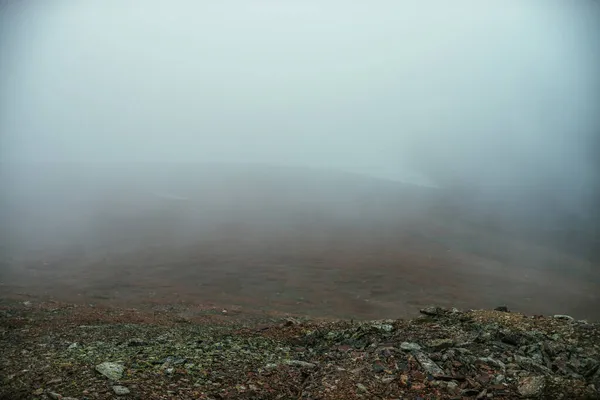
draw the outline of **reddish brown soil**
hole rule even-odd
[[[600,319],[600,282],[593,266],[547,249],[502,242],[504,261],[479,254],[457,251],[402,230],[382,232],[318,227],[314,229],[267,235],[237,227],[187,245],[161,244],[160,238],[134,251],[91,255],[81,251],[44,252],[11,261],[2,280],[2,295],[9,297],[51,298],[63,301],[138,307],[180,303],[190,308],[226,308],[231,312],[280,312],[323,317],[362,318],[391,318],[412,315],[423,305],[434,304],[464,308],[487,308],[502,305],[529,314],[570,314],[579,318]],[[550,268],[554,264],[562,264],[569,268]],[[527,264],[528,257],[536,262]]]
[[[475,212],[467,205],[442,196],[434,190],[351,176],[280,169],[257,169],[218,173],[204,166],[134,166],[112,165],[106,169],[70,165],[34,167],[20,171],[9,170],[9,179],[3,183],[0,236],[0,288],[2,296],[30,296],[98,304],[114,303],[128,307],[179,303],[189,305],[224,307],[228,309],[293,313],[314,316],[354,318],[394,318],[414,314],[419,307],[432,303],[463,308],[487,308],[503,305],[528,314],[570,314],[579,318],[600,319],[600,266],[549,246],[534,245],[525,234],[517,238],[498,227],[517,223],[515,214],[496,223],[484,212]],[[175,193],[175,198],[152,193]],[[539,228],[533,216],[529,224]],[[541,214],[551,217],[552,209]]]

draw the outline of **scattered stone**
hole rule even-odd
[[[184,364],[187,360],[186,358],[182,357],[168,356],[160,361],[165,367],[172,364],[173,365],[177,365]]]
[[[112,386],[112,388],[115,394],[119,396],[126,395],[130,393],[130,391],[127,387],[119,385],[114,385],[116,386]]]
[[[124,372],[124,367],[120,364],[112,362],[103,362],[95,367],[96,371],[103,375],[109,379],[115,381],[121,379]]]
[[[361,383],[357,383],[357,385],[356,385],[360,392],[364,393],[368,393],[368,390],[365,385]]]
[[[413,353],[416,359],[424,370],[428,373],[434,377],[441,376],[445,375],[444,371],[436,364],[426,355],[423,352],[417,351]]]
[[[400,346],[400,349],[406,351],[416,351],[421,350],[421,346],[419,344],[411,342],[402,342]]]
[[[380,361],[375,361],[372,366],[373,372],[378,373],[384,372],[386,368],[385,367]]]
[[[446,349],[451,347],[455,344],[454,343],[452,339],[436,339],[429,342],[428,347],[432,348],[433,350],[438,351]]]
[[[520,395],[527,398],[535,397],[539,397],[542,393],[545,387],[546,382],[544,376],[529,376],[531,377],[526,377],[519,380],[518,391]]]
[[[142,339],[138,338],[133,338],[129,340],[128,340],[126,344],[131,347],[141,346],[145,346],[149,344],[148,343]]]
[[[2,384],[10,390],[21,390],[25,397],[68,400],[57,392],[75,390],[85,399],[140,397],[148,398],[158,390],[169,398],[195,398],[201,392],[215,399],[231,387],[230,396],[264,398],[266,381],[273,397],[291,384],[293,397],[312,398],[330,397],[340,392],[340,397],[425,398],[471,399],[554,398],[564,399],[599,398],[597,390],[600,386],[600,325],[593,322],[585,325],[552,317],[527,317],[520,314],[485,310],[466,311],[455,317],[450,310],[435,307],[429,314],[441,316],[435,319],[425,314],[416,321],[384,320],[363,322],[335,321],[307,321],[300,324],[280,318],[271,319],[268,329],[258,331],[254,326],[243,323],[231,330],[227,327],[169,325],[150,328],[133,323],[103,324],[96,331],[78,332],[81,343],[64,342],[73,334],[71,325],[64,326],[70,332],[60,331],[33,337],[34,341],[3,345],[0,352],[10,351]],[[21,329],[28,327],[37,334],[39,326],[27,316],[32,312],[17,304],[23,315],[16,331],[25,338],[32,337]],[[90,370],[76,370],[90,363],[103,377],[92,378]],[[139,337],[148,339],[152,344],[142,348],[132,347],[148,345]],[[6,336],[8,330],[0,326],[0,336]],[[104,360],[115,361],[95,365]]]
[[[506,366],[502,361],[496,360],[490,357],[482,357],[478,359],[478,361],[499,369],[505,370]]]
[[[68,346],[68,350],[73,350],[79,347],[78,343],[76,342],[74,342]]]
[[[420,310],[420,313],[429,316],[438,316],[442,314],[443,313],[443,309],[439,307],[435,306],[429,306]]]
[[[286,360],[284,363],[291,366],[303,367],[304,368],[309,368],[311,369],[316,367],[316,364],[308,362],[297,360]]]
[[[509,332],[501,332],[500,334],[499,332],[500,340],[501,342],[512,346],[518,346],[521,342],[521,336],[517,334]]]
[[[393,331],[393,326],[389,324],[373,324],[372,327],[378,330],[388,333]]]
[[[573,321],[574,319],[574,318],[568,315],[564,315],[558,314],[556,315],[554,315],[553,318],[561,320]]]
[[[290,326],[299,325],[300,323],[299,321],[294,318],[290,317],[287,317],[285,321],[284,326]]]
[[[30,307],[32,306],[32,302],[30,301],[24,301],[22,304],[26,307]]]

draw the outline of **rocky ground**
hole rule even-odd
[[[463,311],[433,307],[422,309],[420,317],[409,320],[352,321],[306,320],[290,317],[234,315],[226,310],[211,310],[187,318],[177,307],[148,310],[106,308],[49,302],[2,300],[0,304],[0,399],[303,399],[504,399],[527,398],[563,399],[600,399],[600,325],[563,316],[527,316],[504,309]]]

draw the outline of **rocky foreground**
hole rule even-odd
[[[3,301],[0,305],[0,399],[354,399],[505,399],[528,398],[555,399],[600,399],[600,325],[563,316],[526,316],[504,309],[463,311],[433,307],[422,310],[421,316],[412,320],[356,321],[304,321],[291,318],[266,319],[238,318],[223,312],[185,317],[170,310],[150,311],[111,309],[50,303],[13,302]]]

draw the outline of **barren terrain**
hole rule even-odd
[[[404,317],[430,303],[467,308],[492,308],[501,304],[529,314],[566,314],[594,320],[600,319],[600,278],[596,264],[585,257],[507,233],[503,227],[471,217],[468,209],[452,206],[433,189],[376,180],[352,175],[298,170],[259,169],[242,172],[238,170],[167,170],[154,167],[142,171],[116,165],[104,168],[81,166],[58,171],[38,168],[18,173],[4,169],[5,175],[3,245],[0,275],[2,296],[24,299],[37,298],[86,303],[138,307],[170,304],[201,305],[238,312],[251,311],[282,312],[313,316],[369,319]],[[19,181],[10,181],[10,176],[21,176]]]

